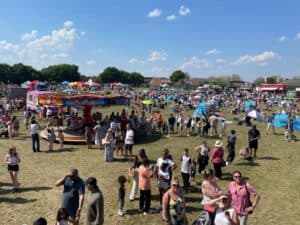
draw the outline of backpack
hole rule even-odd
[[[212,224],[209,216],[209,213],[205,211],[202,211],[199,216],[192,224],[193,225],[210,225]]]

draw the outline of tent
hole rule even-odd
[[[68,86],[69,84],[69,82],[67,81],[63,81],[61,84],[65,86]]]
[[[300,118],[299,118],[295,119],[295,120],[293,124],[293,129],[297,131],[300,131]]]
[[[247,115],[247,116],[257,120],[257,121],[262,122],[264,121],[264,118],[261,114],[261,113],[256,110],[251,110]]]

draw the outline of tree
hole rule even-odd
[[[261,77],[257,77],[253,82],[254,84],[258,86],[259,85],[262,83],[265,83],[265,78]]]
[[[80,74],[78,71],[78,67],[77,65],[63,64],[58,64],[60,65],[56,65],[48,66],[48,67],[41,70],[41,80],[50,81],[60,82],[65,81],[76,81],[80,80]]]
[[[188,76],[189,75],[180,70],[178,70],[174,71],[170,76],[170,79],[172,83],[176,83],[181,80],[185,80]]]
[[[228,82],[227,81],[228,79],[226,77],[222,76],[213,76],[208,78],[209,84],[214,85],[220,85],[218,86],[224,87],[226,86]]]
[[[138,86],[144,83],[144,78],[140,73],[136,72],[132,72],[131,74],[130,72],[128,79],[131,85],[136,86]]]

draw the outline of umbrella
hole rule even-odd
[[[247,115],[247,116],[257,120],[260,122],[263,122],[264,119],[260,112],[257,111],[257,110],[254,110],[250,111]]]
[[[153,101],[149,99],[148,100],[144,100],[141,102],[145,105],[152,105],[153,103]]]

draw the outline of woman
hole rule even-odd
[[[162,217],[164,222],[169,225],[186,225],[187,223],[185,213],[185,202],[184,198],[183,193],[180,189],[179,183],[179,179],[178,177],[174,177],[171,183],[171,188],[164,194],[162,204]]]
[[[210,217],[211,221],[214,221],[215,213],[215,207],[211,207],[208,203],[209,202],[213,199],[215,199],[221,196],[222,192],[215,179],[213,170],[209,169],[211,170],[205,170],[204,173],[204,180],[202,183],[201,188],[203,196],[203,199],[201,203],[203,209],[208,212]]]
[[[107,131],[105,136],[103,140],[102,139],[102,143],[104,146],[104,150],[105,150],[104,154],[104,158],[106,162],[110,162],[113,161],[113,149],[112,145],[113,139],[112,129],[109,128]]]
[[[8,164],[7,168],[11,178],[13,186],[13,192],[18,192],[19,190],[19,184],[17,179],[17,175],[19,170],[19,165],[18,165],[21,161],[19,155],[16,151],[16,147],[11,147],[5,157],[5,163]]]
[[[215,217],[214,222],[215,225],[239,225],[239,221],[237,211],[232,207],[231,202],[231,198],[230,194],[225,194],[227,195],[222,195],[216,199],[211,200],[208,204],[209,205],[213,207],[216,207],[216,213]]]
[[[223,143],[219,140],[218,139],[215,143],[213,150],[212,148],[211,156],[211,160],[214,166],[215,174],[215,176],[219,179],[221,179],[222,175],[222,168],[224,161],[223,157],[224,155],[224,149],[222,147]]]

